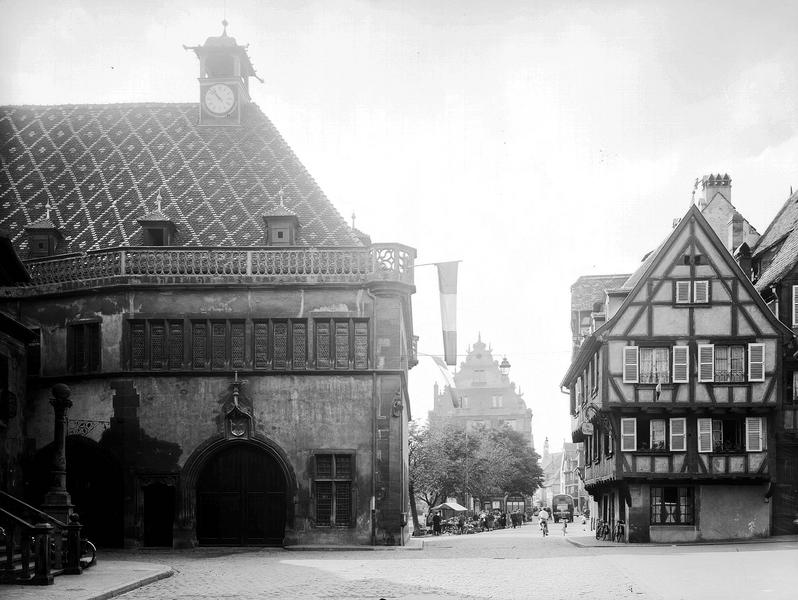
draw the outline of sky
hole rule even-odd
[[[798,3],[711,1],[347,0],[188,0],[86,1],[0,0],[0,104],[42,104],[199,101],[197,59],[181,45],[196,45],[221,32],[221,18],[229,20],[228,33],[245,45],[263,83],[252,81],[251,96],[274,123],[342,215],[378,242],[400,242],[417,248],[419,264],[455,260],[460,262],[457,318],[460,355],[481,335],[499,360],[505,355],[513,366],[510,373],[533,412],[533,431],[538,452],[547,436],[554,451],[570,436],[568,402],[558,386],[570,362],[570,285],[582,274],[631,273],[688,209],[695,179],[710,173],[728,173],[732,179],[732,204],[762,233],[798,181]],[[428,355],[442,355],[442,338],[435,267],[417,268],[413,316],[421,361],[410,373],[412,416],[424,419],[432,406],[432,383],[445,380]]]

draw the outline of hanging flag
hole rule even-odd
[[[432,356],[433,360],[446,379],[446,384],[444,390],[449,393],[452,403],[453,408],[461,408],[461,399],[456,388],[454,380],[443,359],[437,356]]]
[[[438,268],[441,314],[445,361],[447,365],[456,365],[456,301],[458,260],[453,262],[435,263]]]

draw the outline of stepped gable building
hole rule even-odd
[[[271,122],[249,98],[249,81],[256,75],[245,48],[224,32],[191,49],[199,60],[198,103],[37,106],[0,107],[0,220],[31,279],[0,282],[0,312],[18,341],[28,345],[30,377],[4,385],[16,395],[19,410],[8,416],[4,459],[15,466],[15,475],[2,479],[3,489],[41,505],[48,486],[55,418],[48,401],[53,385],[64,382],[71,390],[66,447],[69,499],[52,511],[79,511],[86,535],[102,546],[166,545],[401,544],[407,539],[407,424],[410,414],[406,375],[415,361],[411,305],[415,250],[403,245],[374,243],[344,221]]]
[[[792,192],[753,249],[750,270],[756,287],[777,317],[794,332],[798,334],[798,193]],[[775,487],[772,506],[774,520],[774,534],[792,534],[795,530],[793,521],[798,511],[798,350],[793,343],[785,352],[782,373],[784,390],[775,422],[775,433],[777,444]]]
[[[522,393],[509,378],[510,365],[505,357],[501,362],[494,359],[491,348],[482,342],[480,334],[476,343],[468,349],[465,361],[460,363],[460,369],[454,376],[454,386],[447,386],[441,391],[436,383],[434,390],[434,409],[427,414],[430,425],[450,424],[470,431],[478,428],[497,429],[506,426],[521,434],[530,447],[534,448],[532,429],[532,410],[527,407]],[[483,500],[482,509],[497,508],[511,512],[517,510],[524,511],[530,503],[525,497],[510,490],[507,495]],[[471,499],[463,499],[464,504],[470,507]]]
[[[561,383],[570,393],[574,440],[585,445],[585,489],[599,502],[597,517],[613,523],[626,522],[623,536],[627,541],[665,542],[769,536],[773,530],[770,499],[774,493],[777,417],[783,386],[781,352],[794,334],[775,317],[696,205],[691,207],[663,243],[643,263],[616,294],[607,296],[606,321],[585,339]]]

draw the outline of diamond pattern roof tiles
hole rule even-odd
[[[0,227],[8,230],[18,251],[28,248],[24,227],[44,218],[46,202],[51,202],[53,220],[70,240],[70,250],[87,250],[140,243],[141,231],[137,218],[155,211],[158,191],[162,196],[162,210],[177,226],[176,244],[191,246],[221,246],[262,245],[264,241],[262,215],[286,209],[300,217],[297,245],[362,246],[361,238],[349,227],[266,116],[254,104],[244,108],[241,127],[198,127],[196,104],[115,104],[111,105],[13,106],[0,107]],[[279,190],[283,190],[284,209],[280,208]]]

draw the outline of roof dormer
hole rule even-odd
[[[155,211],[147,214],[136,220],[142,228],[143,236],[142,245],[147,246],[169,246],[173,245],[175,234],[177,230],[176,224],[167,216],[162,211],[162,198],[159,191],[156,200],[157,205]]]
[[[295,246],[299,227],[299,220],[297,214],[284,205],[282,189],[279,194],[279,204],[275,207],[267,211],[263,216],[266,232],[266,246]]]
[[[44,210],[46,210],[44,218],[28,225],[24,228],[28,235],[29,255],[30,258],[37,258],[51,256],[61,252],[65,244],[65,238],[58,227],[51,221],[50,212],[52,207],[48,200]]]

